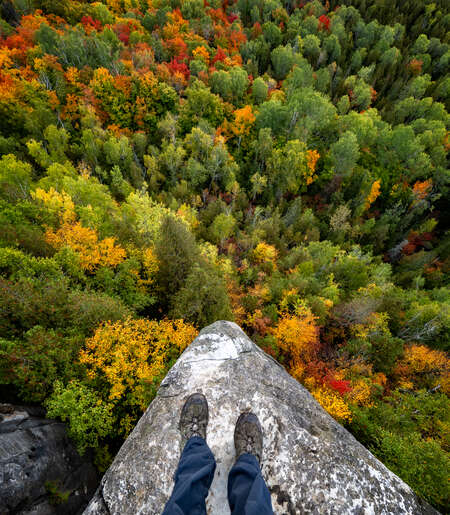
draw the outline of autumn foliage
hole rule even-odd
[[[164,374],[201,327],[222,318],[233,318],[249,336],[309,390],[319,403],[401,478],[442,512],[448,512],[448,447],[450,310],[449,305],[448,162],[448,29],[443,0],[287,2],[128,0],[36,2],[13,0],[0,8],[0,388],[14,403],[38,402],[66,421],[81,450],[92,448],[98,457],[112,456],[151,400]]]
[[[144,319],[138,320],[129,319],[122,322],[106,323],[97,329],[93,337],[86,341],[86,347],[80,354],[80,362],[87,366],[87,374],[90,379],[105,382],[108,393],[108,401],[116,403],[123,397],[127,397],[127,402],[144,410],[148,404],[149,390],[156,385],[166,370],[168,364],[178,357],[181,353],[193,340],[197,333],[194,327],[180,320],[171,321],[163,320],[159,322]]]

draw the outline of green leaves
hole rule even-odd
[[[72,381],[65,387],[60,381],[56,381],[54,387],[54,391],[52,395],[46,403],[48,417],[56,418],[57,417],[68,423],[68,433],[76,442],[78,451],[83,454],[87,448],[98,448],[102,439],[112,433],[116,421],[112,414],[112,405],[105,403],[97,392],[82,383],[78,381]]]

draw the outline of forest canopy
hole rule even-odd
[[[80,451],[93,450],[99,470],[104,470],[155,394],[164,375],[201,328],[219,319],[233,320],[311,392],[320,404],[420,495],[441,511],[449,510],[450,343],[450,243],[448,221],[449,181],[450,12],[446,1],[314,0],[108,0],[93,2],[71,0],[1,0],[0,13],[0,393],[6,401],[41,404],[50,416],[64,419]]]

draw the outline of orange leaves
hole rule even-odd
[[[246,35],[241,31],[232,31],[230,35],[229,36],[229,47],[231,52],[235,51],[239,51],[240,46],[244,44],[247,40]]]
[[[4,74],[0,71],[0,101],[10,100],[15,97],[15,82],[13,78],[9,75]]]
[[[130,396],[129,403],[138,407],[142,410],[146,408],[148,403],[149,391],[156,380],[160,379],[171,359],[178,357],[197,335],[197,329],[181,320],[172,321],[168,320],[157,321],[144,319],[135,320],[128,319],[114,323],[106,322],[97,329],[93,337],[86,341],[86,348],[80,352],[80,362],[87,366],[89,379],[106,379],[109,401],[118,402],[126,393]]]
[[[115,238],[106,238],[99,241],[96,231],[82,226],[80,222],[70,223],[65,222],[56,232],[49,228],[45,234],[46,241],[52,246],[57,249],[68,246],[79,256],[81,267],[87,271],[91,272],[102,266],[114,267],[121,263],[126,257],[126,251],[120,246],[115,244]]]
[[[208,64],[210,56],[206,48],[202,46],[199,46],[193,50],[193,58],[196,59],[201,59],[207,64]]]
[[[422,72],[422,68],[423,62],[424,61],[413,58],[408,64],[408,66],[414,75],[418,75]]]
[[[174,39],[172,38],[180,37],[180,32],[184,32],[188,29],[189,23],[187,20],[183,19],[182,15],[179,9],[175,9],[167,16],[169,20],[164,26],[163,31],[163,36],[165,40]]]
[[[234,111],[234,123],[231,127],[233,134],[237,136],[241,136],[249,133],[252,126],[255,122],[256,118],[250,105],[247,105],[242,108]]]
[[[426,198],[430,192],[433,184],[431,179],[427,179],[429,180],[422,181],[418,181],[414,184],[413,189],[413,193],[417,200],[422,200]]]
[[[222,126],[218,127],[216,131],[216,136],[222,136],[225,141],[234,136],[241,138],[243,135],[248,135],[256,119],[251,105],[247,105],[242,108],[235,110],[233,114],[234,118],[234,122],[229,122],[228,120],[224,120]]]
[[[310,171],[313,173],[315,172],[316,165],[319,158],[320,158],[320,154],[315,150],[307,150],[306,155],[307,153],[307,165]],[[308,185],[311,182],[313,182],[311,177],[309,182],[307,181]]]

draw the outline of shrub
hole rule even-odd
[[[71,381],[65,388],[60,381],[56,381],[54,387],[54,391],[52,395],[46,403],[48,417],[59,418],[63,421],[68,423],[68,434],[76,443],[78,451],[83,454],[87,448],[96,448],[99,446],[101,439],[109,435],[113,432],[114,424],[115,420],[112,414],[112,408],[111,404],[105,403],[98,394],[87,386],[77,381]]]
[[[57,380],[67,381],[82,374],[82,368],[78,362],[78,354],[83,340],[78,337],[65,337],[53,330],[47,330],[38,326],[36,326],[25,333],[23,340],[0,340],[0,383],[12,385],[16,388],[21,400],[28,402],[43,402],[51,392],[53,382]]]

